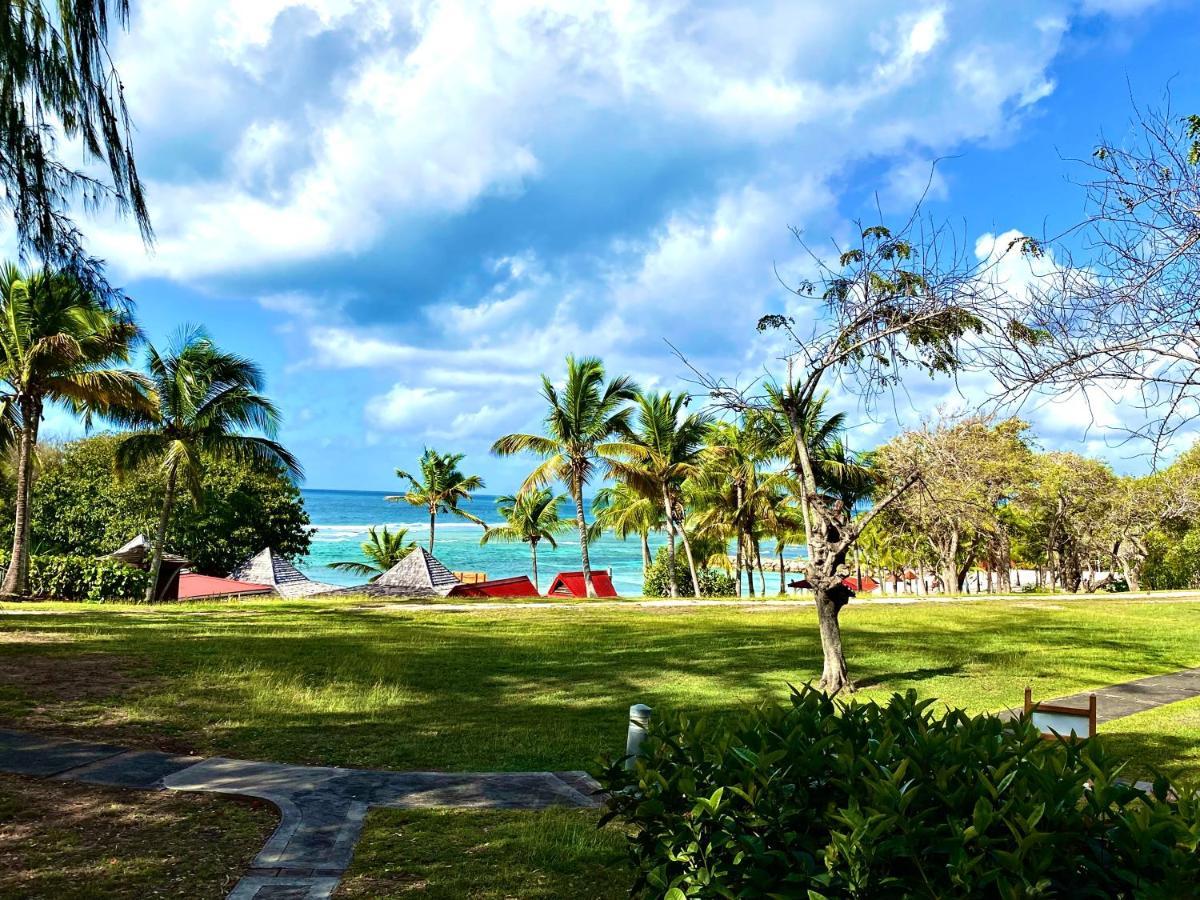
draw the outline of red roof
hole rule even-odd
[[[873,578],[869,576],[864,576],[860,587],[857,578],[849,577],[842,579],[842,584],[854,592],[871,592],[878,588],[878,582]],[[789,582],[789,587],[800,589],[811,589],[812,586],[806,578],[798,581]]]
[[[267,585],[209,576],[193,573],[183,573],[178,576],[177,598],[181,600],[240,595],[269,593],[273,591],[272,587]]]
[[[556,575],[547,592],[547,596],[564,596],[582,598],[587,596],[583,572],[561,572]],[[604,571],[592,571],[592,582],[598,597],[618,597],[609,574]]]
[[[452,588],[447,596],[460,597],[538,597],[539,593],[531,580],[526,575],[508,578],[483,581],[470,584],[459,584]]]

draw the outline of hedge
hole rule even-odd
[[[669,554],[666,547],[660,547],[644,577],[643,592],[646,597],[668,597],[670,590],[669,573]],[[701,596],[715,596],[730,597],[736,593],[736,584],[733,575],[718,569],[702,568],[697,572]],[[694,596],[693,584],[684,549],[680,546],[677,550],[676,559],[676,582],[679,594],[683,597]]]
[[[138,600],[143,600],[149,576],[148,572],[110,560],[78,556],[31,556],[30,561],[29,583],[32,596],[72,601],[96,602]]]
[[[1162,778],[1149,793],[1119,779],[1123,766],[1104,751],[1102,738],[1076,743],[1044,740],[1028,721],[934,711],[934,700],[918,701],[915,692],[893,696],[886,705],[836,701],[808,687],[794,692],[788,705],[767,705],[724,717],[695,718],[658,712],[642,753],[628,772],[620,760],[609,761],[596,772],[611,798],[606,820],[617,819],[631,830],[630,848],[637,875],[634,895],[679,900],[688,897],[906,898],[911,897],[1107,897],[1169,898],[1195,896],[1200,882],[1200,805],[1190,787],[1175,796]]]

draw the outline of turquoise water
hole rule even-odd
[[[349,585],[361,583],[362,578],[328,568],[328,563],[340,560],[362,560],[360,544],[367,539],[367,527],[372,526],[407,527],[409,539],[428,546],[428,518],[425,509],[385,500],[385,492],[304,489],[301,493],[315,530],[309,555],[299,565],[312,578],[329,583]],[[434,555],[453,571],[483,571],[491,578],[532,574],[528,545],[491,543],[480,547],[481,526],[450,516],[438,515]],[[591,545],[590,553],[593,570],[611,569],[616,590],[626,596],[641,594],[642,580],[640,543],[635,538],[624,542],[607,534]],[[539,547],[539,588],[544,592],[557,571],[578,571],[581,567],[578,541],[573,532],[564,534],[556,551],[543,542]],[[462,507],[492,525],[500,522],[493,495],[479,495]],[[652,552],[665,541],[662,536],[651,536]],[[564,508],[563,515],[573,521],[573,515]]]

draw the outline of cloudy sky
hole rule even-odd
[[[463,451],[495,490],[514,488],[529,463],[492,459],[486,449],[498,434],[538,426],[537,374],[560,372],[565,353],[594,354],[647,385],[676,386],[685,373],[663,338],[712,371],[752,376],[772,357],[753,323],[788,303],[774,272],[795,271],[799,258],[789,225],[816,236],[836,233],[875,203],[902,212],[927,182],[931,159],[945,157],[932,188],[937,213],[955,217],[972,238],[1068,221],[1081,207],[1064,156],[1087,155],[1099,134],[1123,130],[1131,97],[1154,102],[1170,81],[1177,108],[1200,109],[1194,5],[1146,0],[955,2],[536,0],[417,2],[391,0],[143,0],[115,49],[137,130],[136,147],[159,240],[148,254],[131,226],[104,216],[86,223],[92,245],[134,298],[152,339],[161,340],[181,322],[204,322],[221,343],[262,360],[287,421],[283,438],[303,458],[311,487],[392,488],[394,467],[411,466],[424,444]],[[1084,415],[1035,413],[1046,446],[1089,447],[1120,457],[1093,433],[1084,443]],[[917,408],[954,400],[945,386],[919,385],[913,395]],[[865,422],[861,443],[895,426]]]

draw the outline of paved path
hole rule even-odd
[[[583,772],[481,773],[398,772],[298,766],[220,758],[203,759],[0,729],[0,771],[117,787],[213,792],[262,798],[280,809],[281,822],[255,859],[253,865],[228,896],[228,900],[321,900],[331,897],[350,861],[367,810],[372,807],[412,808],[447,807],[537,809],[553,806],[592,807],[599,805],[594,795],[598,786]],[[1106,722],[1200,695],[1200,667],[1141,679],[1097,689],[1098,721]],[[1090,691],[1042,702],[1086,706]]]
[[[455,773],[374,771],[326,767],[306,767],[220,758],[202,759],[0,729],[0,771],[33,776],[128,788],[214,792],[265,799],[280,810],[282,821],[231,893],[228,900],[314,900],[331,897],[350,861],[367,810],[374,806],[399,808],[450,807],[536,809],[552,806],[593,807],[599,804],[592,794],[598,787],[584,772],[543,773]]]

